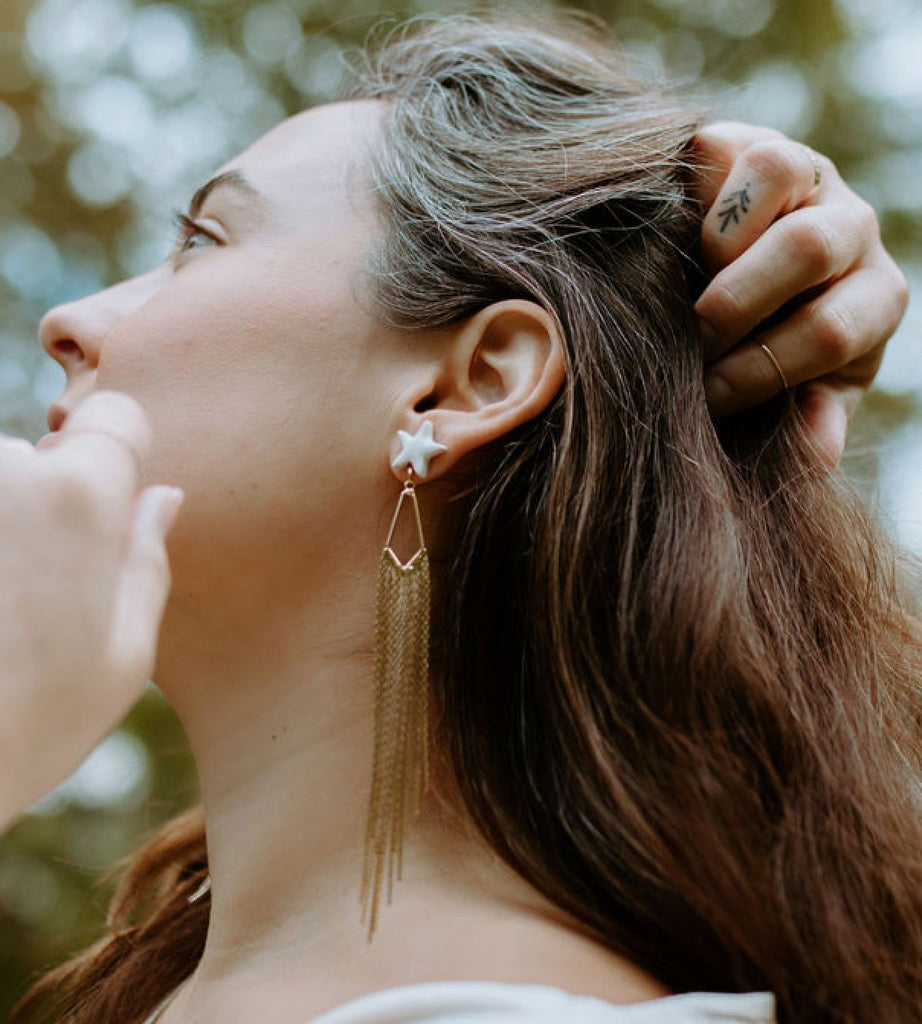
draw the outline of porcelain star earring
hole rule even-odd
[[[399,430],[401,452],[391,464],[395,470],[406,469],[408,475],[400,494],[381,557],[379,569],[376,616],[373,770],[367,817],[361,897],[363,916],[370,940],[375,932],[382,892],[391,900],[394,880],[401,877],[403,843],[411,815],[417,811],[428,784],[428,754],[430,569],[413,477],[427,478],[430,459],[448,448],[434,440],[432,422],[425,421],[415,435]],[[418,550],[404,563],[390,546],[404,501],[411,505],[418,538]]]
[[[427,479],[429,463],[431,458],[447,450],[447,446],[434,441],[432,422],[427,420],[423,422],[416,434],[412,435],[402,430],[398,430],[398,436],[402,447],[400,452],[392,464],[393,469],[398,470],[412,465],[413,470],[420,479]]]

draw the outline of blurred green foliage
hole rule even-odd
[[[34,438],[42,431],[43,409],[64,387],[63,373],[41,355],[34,337],[43,310],[148,268],[167,254],[170,213],[218,165],[286,114],[334,96],[346,48],[359,44],[385,12],[363,0],[210,0],[145,4],[130,0],[6,0],[0,9],[0,429]],[[878,207],[886,242],[914,280],[921,276],[922,215],[922,12],[916,0],[604,0],[569,4],[608,20],[638,64],[675,74],[717,113],[773,124],[832,156],[848,179]],[[76,775],[0,841],[0,1012],[4,1017],[30,977],[98,937],[110,886],[98,884],[101,876],[158,824],[196,799],[194,771],[179,725],[163,699],[154,690]],[[888,356],[878,389],[867,402],[856,432],[865,455],[887,437],[887,457],[852,462],[857,474],[880,474],[880,499],[910,543],[922,543],[903,507],[914,508],[919,488],[903,470],[921,446],[922,367],[913,350],[921,319],[915,306]],[[471,9],[470,4],[422,2],[390,4],[385,13],[393,18]]]

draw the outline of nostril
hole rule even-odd
[[[54,341],[52,347],[56,355],[67,357],[81,354],[80,347],[73,340],[64,338]]]

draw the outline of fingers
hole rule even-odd
[[[706,361],[713,361],[792,299],[807,290],[842,275],[859,260],[866,244],[867,222],[874,214],[862,204],[843,203],[836,206],[810,207],[797,210],[775,222],[737,258],[713,279],[698,300],[695,307],[701,321]]]
[[[865,389],[856,385],[844,385],[832,384],[821,380],[811,382],[803,386],[798,396],[798,403],[805,427],[822,462],[830,468],[837,466],[844,452],[849,422],[861,400]]]
[[[113,457],[118,453],[130,456],[136,462],[144,460],[150,451],[151,433],[147,417],[140,405],[128,395],[113,391],[100,391],[90,396],[78,406],[68,419],[62,432],[65,438],[74,438],[69,447],[84,446],[88,443],[101,445],[101,450],[108,450]]]
[[[739,156],[705,217],[702,228],[702,254],[705,264],[713,268],[723,267],[740,255],[780,216],[803,205],[822,188],[831,186],[835,172],[832,163],[823,160],[806,146],[784,138],[763,140],[752,145]]]
[[[711,411],[716,415],[727,415],[760,403],[779,393],[783,386],[776,368],[759,345],[767,345],[778,362],[791,386],[823,376],[837,375],[843,384],[864,388],[875,374],[883,353],[883,339],[891,334],[902,313],[902,305],[885,272],[873,266],[850,274],[848,278],[829,287],[822,295],[798,308],[784,322],[742,343],[709,369],[705,377],[705,387]]]
[[[69,473],[91,480],[103,500],[115,502],[120,506],[134,500],[139,481],[141,465],[149,452],[151,444],[151,431],[145,412],[135,400],[121,393],[104,391],[93,394],[77,407],[55,438],[55,443],[47,449],[41,448],[39,454],[51,464],[66,467]]]
[[[117,595],[111,640],[111,663],[118,674],[139,680],[147,680],[152,671],[160,622],[169,592],[171,580],[165,542],[179,512],[184,496],[181,489],[156,485],[144,491],[137,502],[128,553],[124,562]]]
[[[843,452],[847,423],[879,367],[886,344],[907,306],[908,292],[905,278],[883,247],[876,215],[869,205],[847,187],[829,160],[773,131],[727,121],[703,128],[695,138],[696,161],[702,169],[697,196],[708,209],[702,229],[702,260],[717,274],[696,303],[708,367],[705,388],[711,413],[721,417],[767,401],[786,386],[798,386],[798,402],[806,428],[822,460],[834,467]]]
[[[696,134],[693,143],[697,163],[703,170],[698,182],[697,198],[705,208],[713,204],[735,160],[750,146],[762,141],[785,138],[778,130],[740,122],[722,121],[703,126]]]

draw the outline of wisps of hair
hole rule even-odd
[[[446,742],[467,807],[492,844],[522,876],[584,923],[587,931],[678,991],[771,989],[784,1022],[915,1022],[922,1002],[922,817],[920,813],[921,633],[898,581],[898,554],[875,529],[841,477],[828,473],[806,439],[792,394],[716,430],[704,402],[701,347],[692,307],[700,282],[693,260],[701,225],[694,193],[693,119],[682,105],[633,80],[612,50],[572,21],[562,30],[461,19],[390,40],[368,60],[361,95],[384,98],[391,106],[371,167],[385,234],[376,265],[379,301],[392,320],[411,329],[451,323],[511,294],[534,299],[556,316],[568,347],[567,384],[550,410],[509,437],[489,466],[481,460],[443,595],[450,636],[439,685]]]
[[[694,198],[694,116],[672,98],[635,80],[600,34],[573,20],[542,23],[446,17],[392,33],[366,57],[354,96],[387,100],[388,112],[368,163],[384,237],[368,268],[382,314],[408,332],[456,323],[497,299],[529,297],[555,316],[567,345],[567,383],[549,409],[480,459],[436,615],[448,624],[437,685],[442,735],[469,811],[489,841],[523,877],[582,922],[587,932],[679,991],[771,989],[786,1024],[916,1024],[922,1002],[921,645],[895,551],[875,530],[840,476],[825,471],[805,438],[792,394],[716,429],[707,412],[702,382],[702,353],[692,306],[700,282],[695,263],[701,213]],[[201,871],[205,853],[199,823],[190,820],[140,853],[116,902],[111,937],[28,995],[10,1024],[36,1021],[58,985],[68,992],[67,1024],[139,1019],[194,966],[204,941],[208,904],[186,905],[189,871]],[[138,924],[128,924],[152,885],[159,894]]]
[[[173,819],[125,863],[107,915],[107,935],[96,944],[42,977],[15,1007],[9,1022],[46,1022],[56,1024],[86,1024],[103,1021],[131,1022],[140,1020],[195,969],[204,948],[210,907],[210,895],[189,902],[208,874],[203,812],[198,806]]]

